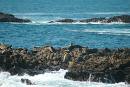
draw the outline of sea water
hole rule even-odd
[[[26,74],[22,76],[18,76],[16,75],[12,76],[7,72],[1,72],[0,75],[0,87],[129,87],[129,85],[128,85],[124,82],[117,83],[113,84],[109,84],[98,82],[92,82],[88,80],[89,81],[82,81],[84,82],[76,81],[75,81],[64,79],[64,76],[67,71],[65,70],[58,70],[60,71],[46,72],[45,74],[41,74],[33,76],[26,75]],[[34,84],[32,85],[26,85],[26,83],[22,83],[21,80],[22,79],[27,79],[32,80],[30,81]]]
[[[0,23],[0,43],[10,44],[14,47],[25,47],[30,49],[34,47],[35,46],[40,46],[48,44],[53,46],[56,47],[63,47],[67,46],[71,43],[78,44],[84,46],[86,46],[92,48],[119,48],[130,47],[130,24],[121,23],[111,23],[107,24],[99,23],[72,23],[68,24],[62,23],[48,23],[49,21],[67,18],[77,19],[81,19],[97,17],[108,17],[126,14],[130,14],[130,0],[0,0],[0,10],[1,12],[5,12],[13,14],[17,17],[22,18],[27,18],[33,21],[30,23]],[[107,84],[98,82],[89,82],[91,81],[84,82],[74,81],[68,80],[63,78],[66,71],[65,70],[61,70],[57,72],[51,72],[43,74],[32,76],[25,75],[23,76],[12,76],[7,72],[1,72],[0,75],[0,86],[3,87],[26,87],[27,85],[20,82],[20,78],[25,78],[29,79],[35,83],[35,85],[30,86],[33,87],[128,87],[127,83],[121,82],[123,83]]]

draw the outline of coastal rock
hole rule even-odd
[[[74,62],[69,68],[67,74],[66,72],[65,78],[73,80],[87,81],[89,80],[99,82],[99,81],[103,82],[112,83],[122,82],[126,81],[129,82],[129,76],[130,70],[129,72],[130,62],[130,56],[129,58],[130,54],[130,49],[125,48],[127,49],[120,49],[112,51],[107,51],[103,56],[101,52],[100,55],[98,51],[94,53],[89,53],[89,58],[84,58],[86,59],[82,61],[81,60],[78,64],[77,61],[71,61]],[[104,52],[103,50],[102,52]]]
[[[59,19],[61,20],[51,21],[49,23],[61,22],[59,23],[72,23],[76,22],[76,20],[70,19]]]
[[[29,85],[33,85],[35,84],[30,81],[32,80],[27,79],[23,79],[22,77],[21,82],[26,84]]]
[[[85,23],[96,22],[106,22],[106,18],[94,18],[90,19],[85,19],[79,21]]]
[[[11,45],[7,45],[3,44],[0,43],[0,50],[2,50],[6,49],[11,48]]]
[[[30,75],[42,74],[43,73],[46,71],[53,71],[61,69],[67,69],[68,71],[65,76],[65,78],[73,80],[88,81],[88,80],[97,82],[102,81],[100,82],[111,83],[122,82],[126,81],[126,82],[130,83],[130,50],[129,48],[111,49],[106,48],[104,49],[91,49],[87,47],[83,47],[79,45],[73,45],[63,48],[55,48],[51,46],[36,47],[31,50],[29,50],[25,48],[12,48],[11,46],[2,44],[0,46],[0,67],[2,71],[7,71],[11,73],[11,75],[16,75],[14,74],[22,75],[25,73],[29,74]]]
[[[32,22],[28,19],[24,19],[16,18],[14,15],[0,12],[0,22],[16,22],[21,23],[28,22]]]
[[[48,23],[53,23],[57,22],[62,23],[73,23],[77,22],[82,23],[92,23],[92,22],[96,23],[94,22],[99,23],[106,23],[119,22],[126,23],[130,23],[130,15],[123,15],[119,16],[107,17],[105,17],[94,18],[84,19],[79,20],[69,19],[60,19],[55,21],[51,21]]]
[[[108,23],[115,22],[121,22],[126,23],[130,23],[130,15],[123,15],[119,16],[116,16],[112,17],[107,20]]]

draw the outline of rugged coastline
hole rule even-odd
[[[55,48],[50,46],[36,47],[35,47],[31,50],[26,49],[28,48],[12,48],[11,45],[0,44],[0,70],[3,71],[7,71],[11,73],[11,75],[16,75],[14,74],[22,75],[25,73],[29,74],[30,75],[34,75],[43,73],[47,71],[52,71],[62,69],[67,69],[68,71],[65,76],[65,78],[73,80],[83,81],[87,81],[88,79],[92,80],[90,81],[109,83],[126,82],[130,83],[130,48],[109,49],[108,48],[102,49],[92,49],[87,47],[83,47],[79,45],[72,45],[67,47],[61,48]],[[90,77],[92,78],[90,79],[89,77]]]

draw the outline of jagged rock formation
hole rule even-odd
[[[130,23],[130,15],[123,15],[119,16],[116,16],[107,18],[103,17],[96,18],[84,19],[80,20],[68,19],[60,19],[55,21],[51,21],[48,23],[76,23],[74,22],[86,23],[97,22],[102,23],[106,23],[119,22],[126,23]]]
[[[14,15],[0,12],[0,22],[16,22],[21,23],[28,22],[32,22],[28,19],[24,19],[16,18]]]
[[[0,44],[0,68],[4,71],[9,71],[12,75],[17,74],[22,75],[23,73],[27,73],[31,75],[39,74],[40,73],[45,73],[43,72],[50,70],[48,71],[59,70],[60,68],[64,69],[68,69],[68,71],[65,76],[65,78],[73,80],[87,81],[86,80],[106,82],[111,83],[128,81],[126,82],[130,83],[130,48],[114,49],[107,49],[109,48],[101,49],[92,49],[78,45],[72,45],[68,47],[62,48],[55,48],[48,46],[40,47],[36,47],[31,50],[30,50],[23,48],[12,48],[12,47],[8,45]]]

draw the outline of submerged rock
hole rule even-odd
[[[18,18],[11,14],[4,13],[0,12],[0,22],[16,22],[21,23],[28,22],[32,22],[28,19],[22,19]]]
[[[51,71],[62,69],[68,69],[68,71],[65,76],[65,78],[73,80],[87,81],[88,80],[99,82],[99,81],[109,83],[123,82],[126,81],[129,83],[130,83],[130,48],[114,49],[107,49],[109,48],[101,49],[91,49],[87,47],[83,47],[79,45],[72,45],[68,47],[62,48],[54,48],[50,46],[39,47],[37,48],[33,48],[33,50],[29,50],[25,48],[12,48],[11,46],[2,44],[1,46],[0,44],[0,67],[2,71],[8,71],[12,74],[11,75],[19,74],[17,75],[22,75],[25,73],[32,75],[41,74],[48,70]]]

